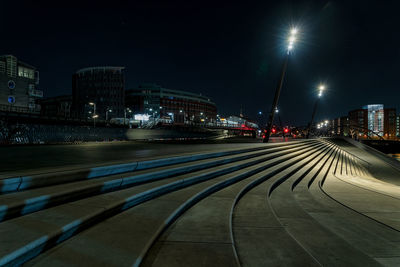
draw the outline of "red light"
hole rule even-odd
[[[273,133],[277,132],[276,131],[275,127],[274,129],[273,127],[271,131],[273,132],[271,133]]]
[[[288,133],[289,130],[286,128],[284,129],[284,133]]]
[[[245,124],[242,124],[241,127],[244,128],[246,127]]]

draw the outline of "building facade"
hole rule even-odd
[[[349,123],[350,128],[353,135],[357,133],[357,136],[363,136],[368,133],[368,110],[364,109],[358,109],[351,111],[348,113]]]
[[[384,134],[384,105],[382,104],[371,104],[363,107],[364,110],[367,110],[368,114],[368,127],[369,131],[372,131],[373,133],[369,132],[369,134],[371,137],[374,133],[378,135],[381,136]]]
[[[39,73],[36,68],[23,62],[18,60],[15,56],[9,55],[0,56],[0,110],[7,111],[27,113],[40,113],[40,105],[37,104],[37,100],[43,97],[43,91],[37,89],[39,82]]]
[[[213,122],[216,120],[217,110],[216,105],[208,97],[189,92],[177,90],[167,89],[155,84],[142,84],[136,89],[127,90],[126,95],[126,106],[132,110],[136,114],[149,114],[154,117],[169,118],[175,123],[200,122]]]
[[[384,137],[390,139],[395,139],[397,136],[397,124],[396,109],[394,108],[386,108],[388,109],[384,109],[384,118],[383,122],[384,126]]]
[[[120,118],[124,117],[125,95],[125,82],[124,67],[112,67],[107,66],[103,67],[97,67],[85,68],[77,71],[72,78],[72,106],[74,118],[87,119],[95,116],[99,119],[103,119]]]
[[[71,118],[72,114],[71,112],[72,108],[72,96],[70,95],[65,95],[63,96],[58,96],[49,98],[41,99],[39,102],[41,106],[41,115],[49,117],[67,118]]]

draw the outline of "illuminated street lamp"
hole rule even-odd
[[[111,109],[107,108],[106,113],[106,121],[108,121],[108,113],[111,113],[113,111]]]
[[[277,113],[277,107],[279,99],[280,93],[283,83],[286,71],[289,58],[290,54],[294,47],[294,45],[297,39],[298,30],[297,28],[293,28],[290,30],[290,34],[287,40],[288,40],[287,47],[286,56],[283,65],[280,80],[276,89],[274,98],[273,102],[269,116],[268,123],[266,127],[267,132],[263,140],[264,143],[268,143],[270,135],[274,119],[275,113]]]
[[[323,94],[323,92],[325,89],[325,85],[319,85],[318,88],[318,97],[317,97],[315,102],[311,119],[308,129],[307,136],[308,139],[310,137],[310,133],[312,128],[312,126],[314,119],[318,104]],[[321,125],[319,124],[317,128],[319,128],[318,129],[322,127],[322,123]]]
[[[93,106],[93,112],[92,119],[93,117],[94,129],[95,127],[95,123],[96,119],[98,116],[96,113],[96,103],[92,102],[89,102],[89,105]]]

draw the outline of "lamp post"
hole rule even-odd
[[[89,105],[93,106],[93,112],[92,119],[93,117],[94,129],[95,127],[95,123],[96,119],[98,116],[96,113],[96,103],[92,102],[89,102]]]
[[[106,122],[108,122],[108,113],[112,112],[112,110],[108,108],[106,110]]]
[[[287,52],[284,61],[279,82],[275,92],[275,94],[273,102],[269,116],[268,123],[266,127],[267,132],[266,133],[265,137],[263,140],[264,143],[268,143],[273,123],[275,112],[277,108],[278,102],[284,79],[290,54],[293,49],[296,38],[298,31],[296,28],[292,28],[289,36],[288,41]]]
[[[310,123],[308,129],[307,136],[307,140],[310,136],[310,134],[312,127],[312,126],[314,119],[318,104],[323,94],[324,89],[325,91],[325,87],[324,85],[320,85],[318,88],[318,96],[315,102],[314,106]]]
[[[133,111],[129,108],[124,108],[124,124],[123,124],[125,127],[126,123],[126,119],[127,115],[126,117],[126,111],[128,111],[130,113]]]

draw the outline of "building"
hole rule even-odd
[[[352,110],[348,114],[348,124],[347,126],[349,135],[354,137],[355,135],[359,138],[368,138],[366,137],[376,138],[380,136],[389,139],[395,138],[399,133],[399,119],[396,115],[396,109],[392,108],[387,108],[385,109],[383,104],[374,104],[372,105],[366,105],[361,109]],[[335,119],[333,125],[334,123],[334,130],[335,134],[346,135],[345,133],[340,133],[342,126],[340,126],[341,119]]]
[[[213,122],[216,120],[217,110],[216,105],[208,97],[189,92],[177,90],[167,89],[155,84],[142,84],[136,89],[127,90],[126,95],[126,106],[132,110],[136,114],[148,114],[153,117],[170,118],[174,123],[203,122]]]
[[[36,104],[37,100],[43,97],[43,91],[37,89],[39,82],[39,73],[36,68],[19,60],[14,55],[5,55],[0,57],[0,110],[7,111],[27,113],[39,113],[40,109],[40,105]]]
[[[372,105],[367,105],[362,108],[368,111],[368,123],[369,135],[371,136],[376,134],[382,136],[384,133],[384,105],[382,104],[370,104]],[[372,131],[373,133],[370,132]]]
[[[383,126],[384,132],[384,137],[390,139],[395,139],[397,136],[397,124],[396,109],[394,108],[386,108],[388,109],[384,109],[384,117],[383,122],[384,128]]]
[[[364,109],[355,109],[357,110],[353,110],[348,113],[349,125],[351,128],[352,135],[357,134],[357,136],[363,136],[368,133],[368,110]]]
[[[82,119],[92,118],[94,114],[99,119],[103,119],[120,118],[124,117],[125,95],[125,84],[124,67],[114,67],[107,66],[103,67],[97,67],[85,68],[77,71],[72,78],[72,102],[73,116]]]
[[[49,98],[41,99],[39,102],[41,106],[41,115],[50,117],[67,118],[71,118],[72,99],[72,95],[66,95],[62,96],[58,96]]]

